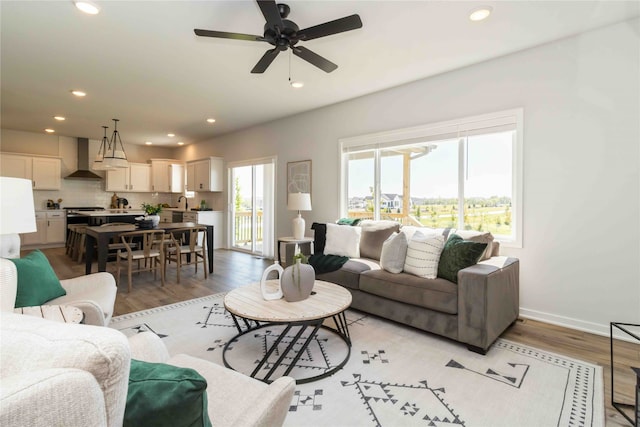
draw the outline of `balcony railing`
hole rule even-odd
[[[234,245],[240,245],[250,243],[252,240],[252,211],[236,211],[234,218],[234,228],[235,232],[234,237]],[[256,229],[257,235],[255,239],[256,242],[262,242],[263,236],[263,227],[262,212],[258,210],[256,221],[257,219]]]

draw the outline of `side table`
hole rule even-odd
[[[611,380],[611,404],[617,411],[635,427],[640,427],[640,367],[630,367],[636,376],[635,397],[635,407],[633,413],[634,421],[628,414],[623,411],[623,407],[632,407],[632,405],[615,401],[614,386],[615,388],[614,375],[614,357],[613,334],[614,327],[636,340],[640,343],[640,329],[634,329],[636,328],[640,328],[640,324],[625,323],[617,322],[610,322],[610,358]]]
[[[45,319],[67,323],[82,323],[84,319],[84,313],[79,308],[68,305],[44,305],[40,306],[24,307],[14,309],[14,313],[28,315]]]
[[[312,254],[312,244],[315,238],[311,237],[304,237],[301,239],[296,239],[293,237],[281,237],[277,239],[278,251],[277,258],[281,265],[285,267],[293,262],[293,257],[295,249],[295,244],[298,244],[301,253],[308,256]],[[284,260],[281,256],[282,251],[281,246],[283,245],[285,246],[284,255],[285,255]]]

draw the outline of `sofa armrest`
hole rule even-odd
[[[0,425],[7,426],[107,426],[107,418],[103,394],[97,381],[89,372],[77,369],[63,368],[51,368],[26,372],[2,378],[2,385],[0,389]]]
[[[458,340],[476,348],[476,350],[486,351],[504,330],[517,319],[519,312],[519,260],[515,258],[506,258],[500,263],[502,267],[485,263],[480,263],[462,270],[458,271]]]
[[[131,351],[131,357],[134,359],[152,363],[166,363],[169,358],[169,355],[165,345],[159,337],[152,332],[142,332],[128,338]]]

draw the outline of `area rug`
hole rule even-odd
[[[603,376],[601,367],[578,360],[501,339],[497,340],[485,357],[471,352],[462,344],[350,309],[346,314],[352,343],[349,361],[334,375],[312,382],[298,385],[285,422],[289,426],[486,426],[604,426]],[[223,365],[222,348],[238,333],[233,320],[223,307],[224,293],[120,316],[113,318],[110,326],[129,336],[144,331],[152,331],[162,338],[170,354],[185,353]],[[295,377],[316,376],[336,366],[347,354],[343,343],[322,329],[290,374]],[[276,332],[270,328],[263,328],[232,342],[226,353],[227,360],[234,369],[244,372],[255,367]]]

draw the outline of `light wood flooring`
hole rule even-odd
[[[126,274],[123,274],[121,283],[119,283],[114,315],[119,315],[227,291],[240,286],[259,280],[263,271],[272,261],[244,253],[226,250],[215,250],[214,273],[205,280],[200,266],[197,275],[190,266],[182,269],[180,285],[176,283],[175,267],[169,267],[165,286],[161,288],[159,277],[155,281],[152,274],[143,273],[134,276],[132,293],[127,293]],[[604,395],[607,426],[631,426],[611,405],[610,355],[609,338],[527,319],[520,319],[501,336],[505,339],[590,362],[602,366],[604,374]],[[615,375],[616,401],[634,404],[634,395],[635,377],[628,366],[640,366],[640,344],[631,343],[615,340],[614,345],[616,358]],[[60,279],[75,277],[84,274],[84,264],[78,264],[70,260],[64,253],[64,248],[43,249]],[[107,269],[115,274],[115,265],[109,265]],[[628,412],[631,417],[631,409]]]

